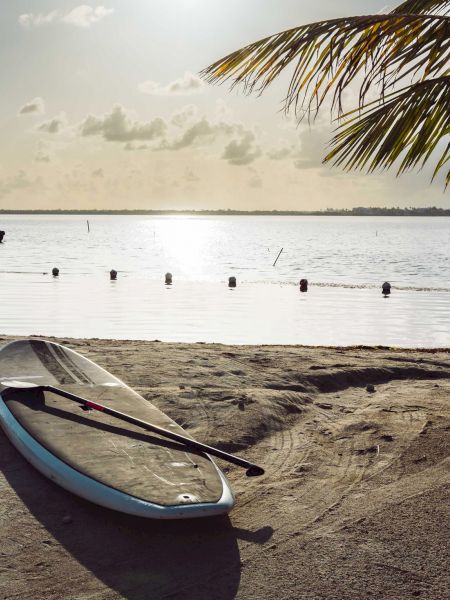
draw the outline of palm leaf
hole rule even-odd
[[[392,14],[405,14],[409,13],[420,14],[427,14],[436,11],[446,15],[450,10],[448,0],[407,0],[392,11]]]
[[[202,71],[201,75],[211,83],[231,81],[233,86],[241,84],[246,92],[262,92],[288,67],[294,67],[283,105],[286,111],[293,108],[298,119],[317,114],[326,98],[331,95],[331,112],[337,111],[338,118],[348,119],[333,140],[333,149],[326,158],[349,169],[367,167],[369,171],[379,168],[389,168],[397,160],[401,161],[399,173],[427,161],[441,139],[448,133],[450,102],[448,87],[450,48],[450,0],[407,0],[389,14],[339,18],[301,26],[259,40],[217,61]],[[359,82],[358,116],[354,112],[344,115],[343,94],[349,85]],[[434,176],[449,160],[448,147],[436,165]],[[375,103],[366,103],[367,94],[376,87],[379,98]],[[406,81],[410,85],[396,92]]]
[[[363,78],[360,90],[360,106],[362,106],[368,90],[375,84],[380,84],[380,96],[384,94],[402,78],[419,74],[433,77],[439,75],[448,63],[450,52],[450,18],[443,16],[397,15],[389,14],[342,18],[305,25],[271,36],[244,47],[207,67],[201,74],[210,83],[232,79],[232,86],[243,84],[245,92],[264,91],[282,71],[294,61],[296,62],[285,100],[285,110],[295,107],[297,116],[318,111],[326,96],[334,89],[332,106],[342,112],[342,98],[344,90],[362,73]]]
[[[369,173],[379,168],[388,170],[396,161],[401,160],[398,170],[398,174],[417,166],[422,167],[437,148],[439,142],[450,133],[450,75],[418,83],[387,96],[384,103],[375,102],[368,105],[363,113],[359,115],[359,110],[348,114],[349,119],[338,131],[332,141],[334,147],[324,160],[343,166],[345,170],[366,169]],[[433,177],[450,159],[450,143],[440,156]],[[450,170],[446,177],[446,187],[450,182]]]

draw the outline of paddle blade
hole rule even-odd
[[[247,468],[246,475],[249,477],[260,476],[264,474],[265,473],[264,469],[256,465],[252,465],[248,470]]]

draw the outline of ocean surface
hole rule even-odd
[[[450,218],[391,217],[151,216],[0,215],[0,229],[7,231],[0,249],[0,333],[15,335],[46,335],[195,342],[343,345],[363,344],[408,347],[450,347]],[[382,297],[381,284],[389,280],[393,289],[389,298]],[[300,293],[297,282],[304,277],[309,281],[308,293]],[[227,288],[229,276],[237,277],[237,288]],[[173,285],[164,284],[164,273],[173,273]],[[117,281],[109,281],[110,269],[118,271]],[[59,278],[51,277],[52,267],[60,268]]]

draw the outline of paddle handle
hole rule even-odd
[[[50,385],[40,386],[40,388],[64,397],[87,407],[104,413],[162,436],[181,443],[188,447],[222,459],[247,469],[246,476],[258,476],[264,474],[264,469],[250,462],[231,454],[176,433],[157,426],[122,412],[84,398],[61,389]]]

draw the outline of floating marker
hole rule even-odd
[[[59,269],[55,267],[52,269],[52,273],[53,277],[58,277],[59,275]]]
[[[110,272],[110,280],[112,280],[112,281],[117,279],[117,271],[113,269]]]
[[[301,279],[299,283],[301,293],[302,292],[307,292],[308,288],[308,280],[306,279]]]
[[[229,287],[232,288],[236,287],[236,277],[232,276],[230,278],[229,276],[228,283]]]
[[[168,271],[165,275],[165,284],[167,285],[171,285],[172,283],[172,274],[169,272]]]

